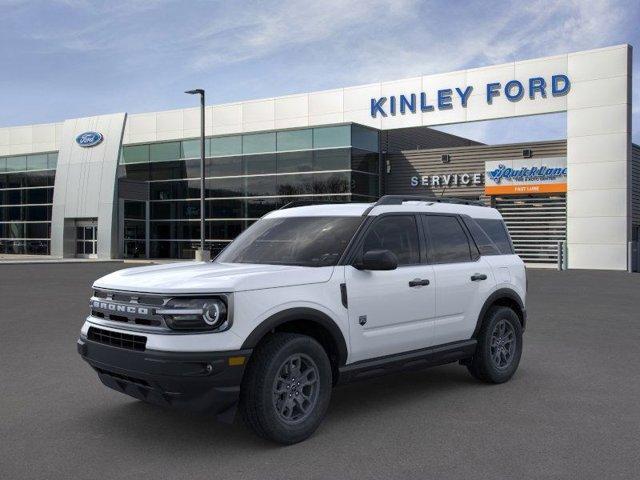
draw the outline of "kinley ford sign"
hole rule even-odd
[[[484,185],[486,195],[500,195],[538,193],[567,192],[567,172],[566,157],[548,157],[543,158],[490,161],[485,162],[485,173],[456,173],[416,176],[410,178],[411,187],[428,187],[432,189],[437,188],[479,186]]]
[[[474,85],[468,85],[464,89],[459,87],[442,89],[432,92],[424,92],[404,94],[397,96],[370,98],[370,115],[375,118],[379,115],[383,117],[390,115],[395,116],[398,112],[402,115],[410,113],[414,114],[418,112],[431,112],[436,109],[441,110],[453,109],[457,104],[466,109],[469,98],[474,90]],[[527,81],[511,80],[503,85],[498,82],[488,83],[482,87],[485,102],[491,106],[494,98],[503,95],[511,102],[519,102],[526,93],[531,100],[539,98],[546,98],[549,94],[554,97],[563,96],[569,93],[571,87],[571,83],[567,75],[561,74],[555,74],[548,80],[542,77],[531,77]]]

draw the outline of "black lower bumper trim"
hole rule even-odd
[[[108,387],[136,398],[155,404],[213,413],[225,412],[236,404],[238,400],[242,378],[251,350],[243,350],[219,352],[182,352],[136,351],[105,345],[81,337],[77,343],[78,352],[95,370],[103,384]],[[236,360],[230,366],[229,357],[245,357],[243,362]]]

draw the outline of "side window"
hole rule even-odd
[[[372,250],[381,249],[385,249],[392,252],[397,256],[399,265],[407,265],[418,264],[420,260],[419,250],[420,251],[416,221],[414,215],[390,215],[376,220],[374,224],[368,231],[364,239],[362,253]]]
[[[501,253],[498,248],[483,229],[479,225],[476,220],[470,217],[462,217],[464,222],[477,246],[481,255],[500,255]]]
[[[513,254],[512,246],[509,235],[504,224],[501,220],[493,219],[475,219],[479,225],[493,242],[499,250],[500,254],[507,255]]]
[[[423,216],[423,221],[429,240],[430,262],[438,264],[467,262],[471,261],[471,252],[468,238],[457,218],[452,216]]]

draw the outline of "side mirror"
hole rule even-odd
[[[362,270],[393,270],[397,268],[398,264],[398,260],[395,254],[389,250],[379,249],[377,250],[371,250],[364,253],[360,262],[355,267]]]

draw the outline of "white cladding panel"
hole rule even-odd
[[[62,257],[70,253],[63,245],[73,239],[67,238],[74,233],[68,229],[65,233],[65,225],[74,220],[96,218],[98,225],[98,258],[113,258],[117,253],[117,226],[114,221],[114,210],[116,205],[117,167],[125,119],[125,113],[115,114],[68,120],[64,124],[55,181],[52,214],[51,255]],[[81,147],[76,142],[76,136],[89,131],[100,132],[103,136],[102,142],[92,147]],[[148,130],[152,121],[155,126],[155,114],[153,119],[146,118],[138,119],[138,125]],[[150,131],[146,134],[156,134]]]

